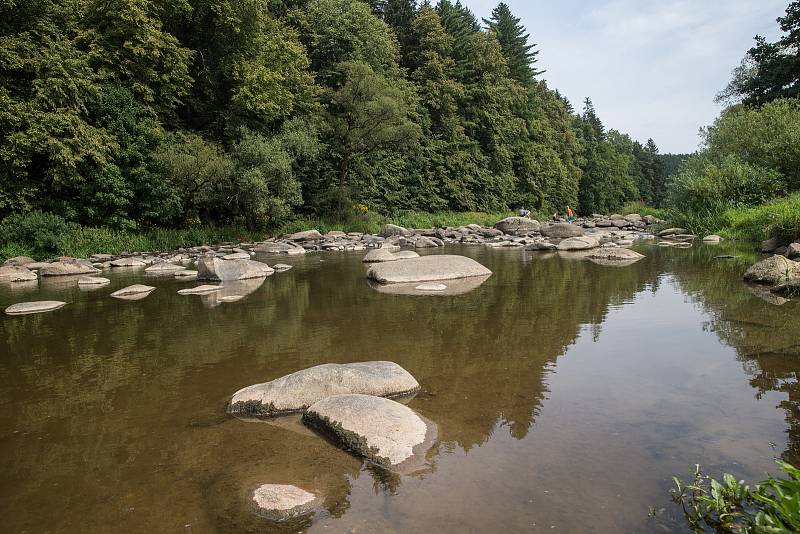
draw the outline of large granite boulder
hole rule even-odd
[[[768,284],[774,285],[788,283],[800,278],[800,263],[778,255],[776,255],[759,262],[748,268],[744,275],[744,279],[750,282]]]
[[[391,224],[385,224],[378,236],[384,238],[396,236],[405,236],[410,235],[410,231],[403,227]]]
[[[593,237],[587,236],[583,236],[581,237],[572,237],[565,239],[558,243],[557,248],[560,251],[566,251],[587,250],[599,247],[600,245],[599,241]]]
[[[560,222],[541,227],[540,231],[544,236],[549,238],[564,239],[574,237],[579,237],[584,235],[583,230],[579,227],[570,223]]]
[[[25,267],[9,265],[0,266],[0,282],[20,282],[36,280],[37,278],[36,274]]]
[[[303,411],[316,402],[328,396],[349,393],[357,393],[383,397],[394,397],[413,394],[419,389],[419,385],[412,375],[394,362],[382,361],[372,361],[344,364],[324,364],[301,370],[271,381],[246,387],[238,391],[233,395],[228,409],[229,413],[245,414],[267,417]]]
[[[160,262],[162,263],[157,263],[145,269],[145,272],[151,274],[173,274],[177,271],[186,270],[185,266],[167,262]]]
[[[314,241],[319,240],[323,238],[322,234],[316,229],[311,230],[303,231],[291,234],[286,237],[287,240],[300,242],[307,241]]]
[[[530,232],[538,232],[541,226],[538,221],[524,217],[508,217],[498,222],[494,226],[494,228],[501,231],[506,234],[516,235],[517,234],[524,234]]]
[[[424,282],[456,279],[492,275],[491,271],[473,259],[464,256],[450,255],[433,255],[396,262],[377,263],[371,266],[367,273],[367,278],[383,284],[398,283]]]
[[[271,519],[280,521],[309,513],[313,511],[319,503],[317,496],[296,486],[281,484],[263,484],[254,490],[252,500],[258,515]]]
[[[58,309],[66,305],[66,302],[56,301],[34,301],[14,304],[5,308],[5,313],[9,315],[23,315],[50,311]]]
[[[274,273],[273,269],[264,263],[253,260],[224,260],[214,256],[204,256],[197,262],[197,279],[203,281],[232,281],[263,277],[267,276]]]
[[[787,245],[787,250],[785,254],[786,257],[793,260],[800,259],[800,242],[795,242]]]
[[[46,264],[39,268],[39,275],[44,277],[51,276],[58,276],[75,275],[96,273],[101,272],[92,266],[77,262],[63,262],[59,261]]]
[[[364,457],[382,466],[389,468],[400,465],[413,457],[415,453],[415,448],[425,443],[428,432],[428,424],[410,408],[390,399],[360,394],[348,394],[327,397],[312,405],[303,416],[303,422],[329,436],[347,450]]]
[[[415,240],[414,244],[415,248],[435,248],[439,246],[439,244],[431,238],[422,236]]]
[[[297,248],[296,246],[287,243],[281,242],[265,242],[259,244],[255,246],[253,250],[256,252],[269,253],[287,253],[291,250]]]

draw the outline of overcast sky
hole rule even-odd
[[[732,69],[738,65],[758,33],[773,41],[780,34],[775,18],[784,14],[789,0],[662,0],[657,2],[637,0],[505,0],[514,14],[520,18],[540,50],[538,67],[547,71],[543,76],[550,86],[568,97],[576,109],[581,109],[584,97],[589,96],[606,127],[620,130],[643,142],[652,136],[663,153],[693,152],[698,147],[698,128],[712,122],[721,108],[713,102],[714,96],[729,82]],[[480,17],[487,17],[499,0],[461,0]]]

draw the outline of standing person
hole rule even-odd
[[[572,210],[569,206],[567,206],[566,215],[566,219],[569,223],[573,222],[574,218],[574,214]]]

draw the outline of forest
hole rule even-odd
[[[666,199],[667,164],[652,138],[642,143],[603,125],[589,97],[577,109],[545,81],[535,41],[506,4],[500,2],[487,19],[479,20],[464,3],[442,0],[435,4],[402,0],[2,0],[0,4],[0,213],[7,228],[24,224],[73,224],[135,232],[225,224],[250,229],[277,228],[300,216],[342,220],[369,213],[508,211],[523,206],[540,215],[564,211],[568,205],[583,214],[616,212],[629,200],[659,207]]]

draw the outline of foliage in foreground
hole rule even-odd
[[[779,469],[789,478],[778,478],[770,476],[752,489],[742,481],[737,481],[733,475],[725,473],[722,482],[703,474],[700,465],[696,466],[692,482],[686,483],[674,476],[675,487],[671,491],[673,501],[681,506],[688,525],[696,533],[711,531],[722,533],[759,534],[786,534],[800,531],[800,469],[778,460]]]

